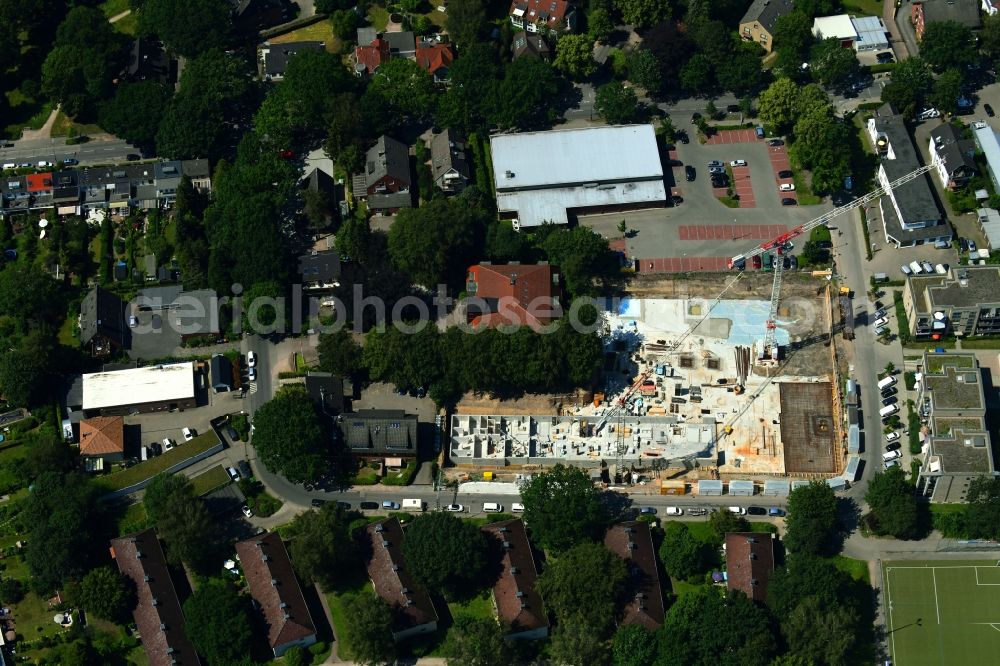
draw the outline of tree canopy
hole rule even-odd
[[[513,650],[510,642],[506,640],[502,626],[491,618],[477,618],[459,615],[448,632],[443,651],[447,657],[448,666],[506,666],[514,662]]]
[[[486,12],[483,0],[455,0],[449,3],[445,23],[448,33],[461,51],[476,44],[486,28]]]
[[[90,570],[82,580],[80,588],[80,602],[85,609],[97,616],[112,621],[120,621],[125,619],[135,596],[135,591],[131,581],[123,576],[116,570],[109,566],[104,566]]]
[[[593,41],[588,35],[566,34],[561,37],[556,44],[554,66],[562,71],[570,78],[576,80],[581,80],[595,73],[597,69],[597,64],[593,57]]]
[[[594,110],[610,124],[628,124],[636,121],[642,113],[637,96],[634,90],[615,80],[598,88],[595,99]]]
[[[227,582],[214,579],[207,579],[202,581],[183,605],[186,632],[193,645],[209,666],[224,666],[242,661],[252,638],[252,633],[246,598],[238,594],[235,588]]]
[[[982,538],[995,540],[1000,538],[1000,478],[981,476],[971,480],[967,494],[966,525],[971,538]]]
[[[342,637],[342,647],[346,649],[347,654],[341,656],[348,657],[365,666],[373,666],[392,663],[395,658],[395,643],[392,637],[392,614],[390,609],[382,599],[369,591],[349,598],[344,605],[344,611],[349,629]]]
[[[354,562],[358,555],[357,547],[349,531],[349,518],[343,510],[334,503],[327,503],[317,511],[308,511],[301,513],[294,519],[289,528],[291,557],[297,574],[306,581],[317,582],[325,589],[331,589],[338,579],[338,575]]]
[[[667,0],[613,0],[612,5],[620,14],[623,22],[636,28],[646,27],[669,20],[672,15],[672,4]]]
[[[140,34],[155,35],[172,51],[188,58],[196,56],[211,48],[223,48],[227,45],[232,26],[232,13],[230,4],[224,0],[143,0],[138,13]]]
[[[613,637],[612,646],[612,663],[616,666],[646,666],[656,663],[657,651],[657,636],[641,625],[634,624],[620,626]]]
[[[287,387],[278,391],[273,399],[260,407],[254,417],[254,444],[259,458],[269,471],[281,474],[293,483],[311,482],[317,480],[327,468],[331,434],[328,425],[324,426],[312,400],[304,390]]]
[[[544,548],[555,552],[564,551],[579,543],[601,538],[609,520],[599,492],[584,469],[558,464],[549,470],[532,476],[522,487],[521,495],[525,508],[525,520],[531,527],[533,535]]]
[[[900,539],[912,539],[920,536],[920,524],[919,513],[913,487],[906,481],[905,474],[900,467],[893,467],[888,470],[877,473],[872,477],[865,495],[865,500],[870,509],[870,523],[876,533],[893,536]]]
[[[822,84],[836,88],[842,88],[860,74],[860,64],[854,51],[843,47],[840,40],[836,38],[831,38],[820,41],[812,48],[810,62],[810,70],[814,78]]]
[[[920,57],[938,72],[942,72],[952,68],[963,68],[976,60],[977,54],[976,41],[969,28],[955,21],[933,21],[926,24],[920,43]]]
[[[470,590],[481,587],[486,565],[486,543],[484,535],[476,525],[465,522],[448,512],[432,512],[418,516],[408,527],[402,551],[412,578],[428,592],[442,592],[449,598],[466,596]]]
[[[412,122],[422,121],[428,117],[435,106],[437,91],[431,75],[414,61],[396,58],[381,65],[374,74],[364,95],[374,105],[380,105],[391,120],[389,125],[396,127]]]
[[[684,523],[673,521],[665,524],[663,541],[659,550],[659,555],[668,574],[672,577],[678,579],[691,579],[704,572],[707,566],[708,560],[706,548],[691,532],[688,526]]]
[[[165,85],[156,81],[139,81],[119,84],[113,97],[100,106],[99,119],[102,127],[120,137],[148,151],[153,151],[158,130],[166,107],[171,99],[172,91]]]
[[[619,603],[625,593],[628,574],[623,560],[602,545],[595,543],[582,543],[562,553],[547,565],[537,583],[546,605],[555,615],[558,621],[572,620],[580,623],[600,639],[607,638],[614,626]]]
[[[784,542],[791,552],[815,555],[833,554],[835,547],[835,535],[837,522],[836,509],[836,497],[829,485],[822,481],[813,481],[807,486],[797,488],[789,495]]]

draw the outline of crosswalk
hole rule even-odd
[[[249,382],[249,394],[252,395],[254,394],[258,391],[258,387],[257,382]]]

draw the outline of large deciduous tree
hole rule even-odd
[[[314,403],[305,391],[287,387],[279,391],[272,400],[266,403],[257,410],[254,420],[254,444],[259,458],[269,471],[281,474],[294,483],[315,481],[328,468],[329,443],[331,438],[328,427],[324,427]]]
[[[564,551],[579,543],[600,538],[609,520],[599,492],[586,472],[579,468],[558,464],[550,470],[532,476],[522,487],[521,494],[525,508],[525,521],[531,525],[532,533],[542,546],[555,552]]]
[[[660,655],[670,655],[667,663],[707,666],[712,664],[754,666],[766,666],[778,650],[771,628],[770,618],[766,610],[760,608],[740,592],[728,597],[716,588],[703,587],[692,593],[680,597],[667,613],[660,636]],[[706,627],[726,627],[725,631],[705,631]]]
[[[597,64],[593,57],[593,40],[587,35],[568,34],[561,37],[556,44],[556,56],[553,62],[556,68],[561,69],[570,79],[581,80],[595,73],[597,69]]]
[[[184,603],[183,608],[187,635],[199,654],[203,656],[209,666],[224,666],[242,662],[252,638],[252,632],[246,598],[238,594],[235,588],[227,582],[214,579],[205,579]]]
[[[172,91],[165,85],[156,81],[123,82],[118,87],[113,98],[100,107],[99,118],[102,128],[150,152],[155,149],[155,141],[164,111],[172,95]]]
[[[449,34],[461,51],[476,44],[486,29],[486,12],[483,0],[454,0],[448,4],[445,26]]]
[[[511,644],[505,637],[503,627],[492,618],[478,618],[459,615],[449,630],[443,651],[447,658],[447,666],[506,666],[515,662]]]
[[[760,58],[762,54],[761,47],[753,42],[744,42],[736,46],[732,53],[722,61],[715,64],[715,74],[720,87],[731,92],[739,97],[755,94],[765,83],[765,74],[761,66]]]
[[[934,83],[930,98],[932,104],[943,113],[955,113],[958,107],[958,100],[962,94],[964,76],[960,70],[952,68],[946,71],[938,77]]]
[[[373,666],[393,663],[395,659],[395,643],[392,636],[393,619],[391,610],[382,599],[369,592],[365,592],[347,600],[344,606],[348,629],[342,639],[342,647],[346,648],[346,654],[341,657],[348,657],[365,666]]]
[[[1000,477],[991,477],[981,476],[976,478],[970,483],[967,495],[968,503],[965,514],[965,523],[969,533],[969,537],[995,540],[1000,538]]]
[[[610,124],[625,124],[635,122],[641,114],[641,108],[636,94],[634,90],[617,81],[612,81],[598,88],[595,99],[594,110]]]
[[[478,130],[487,124],[497,105],[497,88],[503,75],[503,71],[495,49],[488,43],[475,43],[457,59],[449,70],[450,84],[446,92],[439,98],[435,114],[436,123],[442,127],[450,127],[470,131]]]
[[[814,78],[824,85],[836,88],[841,88],[860,73],[860,65],[855,52],[851,49],[845,49],[838,38],[829,38],[818,43],[812,48],[810,60],[810,70]]]
[[[814,191],[823,192],[833,191],[840,188],[844,178],[850,173],[850,154],[842,148],[849,143],[848,130],[842,122],[838,122],[833,116],[831,107],[816,106],[808,110],[799,117],[794,127],[795,142],[791,149],[803,165],[812,171],[812,183]]]
[[[850,658],[859,630],[860,618],[854,609],[837,604],[831,605],[823,604],[817,596],[808,596],[801,600],[795,608],[781,623],[781,630],[792,654],[803,658],[814,664],[827,664],[831,666],[845,666],[852,662]]]
[[[678,579],[690,579],[703,572],[706,567],[706,546],[697,540],[686,524],[678,522],[667,522],[664,528],[664,538],[659,550],[660,558],[668,574],[672,577]]]
[[[777,79],[766,89],[761,93],[758,103],[760,119],[766,124],[771,125],[781,131],[790,128],[796,116],[796,108],[800,87],[789,78],[782,77]]]
[[[317,582],[325,589],[331,589],[336,582],[339,574],[349,567],[357,556],[357,547],[349,532],[349,519],[342,509],[333,503],[328,503],[316,511],[309,511],[299,514],[293,521],[289,530],[291,538],[291,557],[297,573],[306,581]]]
[[[354,339],[349,329],[345,327],[331,333],[321,335],[318,343],[319,366],[324,371],[333,373],[342,377],[355,378],[361,368],[361,348]]]
[[[789,550],[795,553],[804,553],[814,555],[832,554],[835,545],[836,517],[836,498],[832,489],[823,481],[814,481],[807,486],[797,488],[789,495],[786,523],[785,543]]]
[[[547,565],[538,581],[538,587],[549,609],[553,611],[560,622],[566,620],[581,623],[601,640],[607,638],[614,626],[619,604],[626,591],[628,574],[623,561],[600,543],[582,543],[561,554]]]
[[[614,635],[612,643],[612,663],[616,666],[645,666],[656,663],[657,653],[657,636],[642,625],[637,624],[621,625]]]
[[[670,19],[672,14],[672,7],[669,0],[613,0],[613,6],[621,15],[623,22],[636,28],[644,28]]]
[[[505,129],[517,128],[522,130],[547,128],[555,121],[557,114],[551,103],[560,90],[559,79],[551,65],[539,58],[519,58],[506,68],[503,81],[500,83],[497,107],[492,116],[494,123]]]
[[[135,591],[131,581],[109,566],[105,566],[90,570],[82,581],[80,587],[80,603],[88,612],[92,612],[98,617],[113,621],[120,621],[126,618],[128,610],[134,599]]]
[[[405,59],[393,59],[377,68],[364,95],[373,102],[383,105],[391,119],[391,125],[397,127],[406,123],[424,120],[429,116],[435,105],[437,92],[434,82],[430,74],[415,62]]]
[[[813,33],[813,20],[801,11],[794,11],[778,18],[775,24],[774,37],[774,44],[776,48],[788,50],[800,62],[806,60],[816,39]]]
[[[873,528],[877,533],[903,539],[918,538],[920,529],[919,512],[913,487],[906,481],[905,474],[898,466],[874,475],[865,494],[865,500],[870,509],[869,517]]]
[[[955,21],[934,21],[926,24],[924,32],[920,42],[920,56],[937,71],[941,72],[953,68],[963,68],[976,60],[977,54],[976,41],[969,28]]]
[[[402,550],[409,571],[416,582],[429,592],[443,592],[449,599],[467,595],[469,591],[480,587],[486,564],[486,544],[485,537],[477,526],[463,521],[449,513],[433,512],[419,516],[409,525]]]
[[[629,55],[627,60],[628,76],[629,80],[641,87],[651,96],[655,96],[664,93],[664,82],[660,64],[655,55],[647,49],[636,49]]]
[[[227,45],[232,27],[232,8],[226,0],[144,0],[138,12],[140,33],[159,37],[169,49],[180,55],[191,58],[211,48],[223,48]]]

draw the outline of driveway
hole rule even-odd
[[[897,61],[905,55],[914,56],[919,55],[919,48],[914,28],[911,22],[912,8],[913,2],[908,0],[900,3],[896,11],[893,27],[889,27],[893,37],[894,46],[898,46],[897,39],[901,37],[907,53],[902,53],[897,50]],[[892,0],[885,0],[886,5],[893,4]],[[888,28],[891,22],[886,18],[885,22]],[[890,10],[887,7],[886,15]]]

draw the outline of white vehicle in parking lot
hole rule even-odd
[[[255,367],[249,367],[247,372],[248,380],[252,382],[257,380],[257,376],[256,369]]]
[[[164,452],[171,450],[176,446],[176,442],[169,438],[165,438],[162,440]]]
[[[889,320],[885,317],[879,317],[874,321],[874,325],[877,327],[882,327],[887,325]]]
[[[732,167],[743,167],[747,166],[747,164],[746,160],[741,159],[731,160],[730,165]]]
[[[195,438],[196,432],[190,428],[184,427],[182,430],[182,434],[185,441],[190,441]]]
[[[912,274],[912,270],[910,269],[908,265],[905,264],[900,267],[901,271],[904,275],[908,276]]]
[[[795,190],[795,185],[791,183],[783,183],[779,185],[779,190],[783,192],[790,192]]]
[[[678,507],[666,507],[666,515],[671,516],[681,516],[684,512],[682,508]]]
[[[248,367],[252,368],[256,367],[257,361],[257,356],[255,352],[251,350],[247,352],[246,358]]]
[[[885,434],[885,439],[887,443],[891,443],[900,439],[900,433],[895,431]]]
[[[735,506],[731,506],[726,508],[733,514],[742,515],[746,515],[746,509],[742,507]]]
[[[449,504],[444,507],[444,510],[450,512],[462,512],[464,509],[463,505],[459,504]]]

